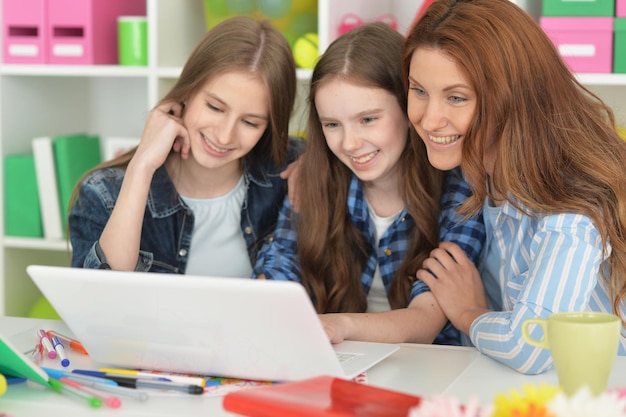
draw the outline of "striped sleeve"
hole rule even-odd
[[[503,311],[486,313],[476,319],[470,329],[470,336],[474,345],[482,352],[522,373],[535,374],[546,371],[552,365],[549,350],[534,347],[524,342],[522,335],[522,324],[529,318],[546,317],[555,312],[566,311],[582,311],[588,308],[603,259],[602,242],[598,231],[588,217],[572,214],[559,214],[543,218],[535,229],[522,226],[524,222],[533,223],[526,216],[518,226],[513,219],[508,219],[500,229],[511,238],[498,241],[505,260],[502,269],[505,285],[503,291]],[[538,339],[542,337],[540,328],[531,325],[531,334]]]

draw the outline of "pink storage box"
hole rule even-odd
[[[616,6],[615,11],[616,17],[626,17],[626,0],[616,0]]]
[[[121,15],[146,15],[146,0],[47,0],[47,9],[48,63],[55,64],[117,64],[118,57],[117,50],[117,17]]]
[[[3,52],[3,63],[43,64],[46,60],[46,39],[45,35],[46,25],[45,8],[46,0],[2,0]]]
[[[612,73],[613,37],[613,17],[540,17],[540,24],[557,48],[563,59],[573,72],[590,73]]]

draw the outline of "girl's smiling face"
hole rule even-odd
[[[383,88],[370,87],[334,78],[321,85],[315,95],[315,103],[324,135],[329,149],[363,182],[397,181],[398,161],[407,143],[409,124],[404,112],[394,95]]]
[[[414,51],[411,59],[409,74],[408,115],[409,119],[426,145],[429,161],[435,167],[442,170],[449,170],[460,165],[462,157],[462,146],[465,136],[474,117],[477,105],[476,94],[459,66],[447,55],[440,49],[420,47]]]
[[[235,163],[253,149],[267,128],[269,117],[269,91],[258,76],[252,73],[241,71],[232,71],[216,75],[206,82],[199,92],[193,96],[187,104],[184,115],[184,123],[190,135],[191,152],[198,163],[206,168],[217,168]]]

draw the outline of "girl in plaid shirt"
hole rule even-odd
[[[314,68],[309,97],[310,108],[307,147],[300,161],[296,185],[299,203],[298,214],[294,213],[288,198],[283,205],[275,232],[262,249],[254,273],[265,278],[301,282],[309,293],[331,341],[339,342],[345,339],[387,342],[407,342],[459,344],[459,332],[450,324],[425,284],[416,279],[416,271],[441,240],[454,241],[466,250],[467,256],[477,260],[483,244],[484,226],[479,215],[466,219],[455,211],[470,195],[469,188],[459,170],[445,172],[432,168],[428,161],[424,145],[412,129],[406,116],[406,97],[400,67],[403,37],[383,23],[370,23],[353,30],[331,44]]]

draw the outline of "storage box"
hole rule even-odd
[[[612,62],[613,54],[613,32],[614,18],[610,17],[540,17],[540,25],[555,45],[563,59],[573,72],[596,73],[611,73],[613,68]]]
[[[146,0],[47,0],[47,14],[48,62],[54,64],[117,64],[117,17],[121,15],[146,15]]]
[[[614,48],[613,71],[615,73],[626,73],[626,18],[614,18]]]
[[[3,63],[21,63],[40,64],[45,63],[46,59],[45,14],[45,0],[2,0],[3,34],[2,33],[3,44]]]
[[[626,0],[616,0],[615,13],[616,17],[626,17]]]
[[[589,0],[579,1],[573,0],[543,0],[542,5],[542,15],[547,16],[614,16],[615,8],[615,0]]]

